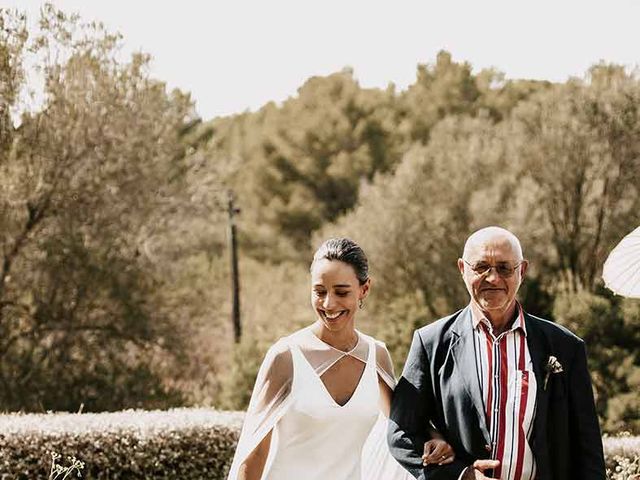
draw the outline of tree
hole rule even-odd
[[[399,114],[401,119],[399,129],[401,133],[405,138],[405,146],[410,145],[414,142],[420,142],[424,144],[428,142],[431,130],[439,121],[449,115],[470,114],[475,112],[475,104],[481,94],[471,71],[471,64],[453,62],[451,54],[445,51],[439,51],[434,65],[424,64],[418,65],[416,82],[408,87],[400,96],[398,103]]]
[[[523,212],[520,220],[537,226],[529,242],[537,248],[536,255],[545,259],[545,271],[558,273],[577,291],[581,285],[593,292],[597,285],[601,266],[611,248],[640,221],[640,196],[638,191],[640,166],[639,117],[640,84],[637,78],[618,67],[600,65],[592,68],[587,82],[574,80],[533,97],[514,110],[513,119],[504,133],[514,167],[516,181],[512,185],[516,201],[529,206]]]
[[[6,155],[11,142],[13,128],[11,116],[13,107],[17,102],[24,77],[24,73],[21,60],[27,38],[26,17],[17,13],[10,14],[3,9],[0,9],[0,155]]]
[[[143,246],[160,208],[168,202],[182,168],[184,149],[179,134],[194,115],[189,97],[177,92],[167,95],[164,84],[147,77],[148,56],[135,55],[129,63],[121,64],[114,59],[119,37],[107,33],[98,25],[84,25],[48,5],[42,10],[41,33],[31,44],[45,81],[45,99],[41,111],[25,112],[18,127],[9,126],[0,163],[0,215],[2,254],[0,280],[0,403],[3,409],[76,409],[82,404],[92,410],[175,404],[180,398],[162,384],[160,372],[181,352],[182,340],[168,316],[152,308],[162,281],[147,265]],[[5,65],[20,65],[26,49],[14,47]],[[3,44],[19,45],[25,30],[18,30],[3,36]],[[2,26],[16,21],[13,13],[2,11]],[[21,84],[15,84],[9,99],[15,103]],[[3,70],[3,74],[21,80],[20,75]]]
[[[215,120],[210,126],[209,156],[217,162],[226,160],[234,165],[227,180],[245,203],[241,222],[249,233],[241,241],[255,255],[264,257],[264,248],[268,249],[267,255],[274,259],[301,258],[309,253],[310,234],[324,223],[351,209],[357,201],[360,185],[372,179],[375,173],[391,170],[400,158],[392,132],[395,127],[392,112],[395,99],[394,92],[360,88],[349,69],[326,77],[312,77],[299,90],[297,96],[289,99],[280,108],[270,103],[254,114],[247,113],[227,119]]]
[[[244,201],[242,244],[248,253],[258,258],[279,261],[293,258],[299,260],[309,253],[309,241],[311,233],[356,206],[362,185],[370,183],[376,175],[393,171],[413,143],[427,143],[435,125],[449,115],[467,115],[502,120],[520,102],[548,84],[543,82],[505,81],[503,74],[488,69],[474,76],[470,64],[453,62],[449,53],[440,51],[435,65],[419,65],[416,83],[398,94],[392,85],[384,91],[360,88],[349,69],[324,77],[312,77],[299,90],[297,95],[278,106],[270,102],[258,111],[215,120],[202,126],[203,148],[214,165],[225,163],[229,166],[227,181]]]
[[[622,299],[600,291],[592,293],[582,289],[576,292],[566,286],[555,298],[553,313],[558,322],[566,326],[585,340],[589,354],[589,365],[592,376],[598,412],[603,420],[602,425],[606,432],[615,433],[627,430],[637,434],[640,430],[640,402],[637,393],[640,382],[640,359],[637,354],[640,343],[640,305],[637,300]]]

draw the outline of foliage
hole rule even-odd
[[[126,65],[115,61],[118,38],[103,31],[99,25],[83,25],[48,6],[42,10],[41,31],[29,47],[45,80],[44,104],[39,112],[24,112],[18,125],[2,138],[0,216],[2,252],[0,276],[0,405],[6,409],[38,410],[43,408],[104,410],[138,405],[159,406],[180,403],[179,393],[163,387],[159,372],[181,349],[181,339],[162,310],[154,308],[161,280],[146,268],[141,252],[150,222],[175,188],[168,180],[176,176],[183,147],[178,133],[193,111],[188,97],[176,92],[167,96],[164,85],[147,77],[147,57],[138,54]],[[13,47],[12,64],[19,65],[28,52]],[[3,24],[11,23],[12,14],[2,11]]]
[[[28,36],[25,16],[16,12],[12,14],[5,14],[0,11],[0,155],[5,156],[13,133],[11,116],[13,107],[18,99],[24,79],[24,72],[22,58],[22,52],[24,51]]]
[[[77,477],[81,477],[81,472],[84,468],[84,463],[73,456],[69,460],[69,465],[65,467],[57,461],[60,459],[61,455],[54,452],[51,453],[52,458],[51,465],[51,469],[49,475],[49,480],[64,480],[75,472]]]
[[[202,138],[208,138],[203,147],[217,164],[223,157],[236,163],[235,171],[229,175],[229,182],[244,200],[246,208],[246,227],[253,233],[244,240],[253,247],[248,252],[254,255],[265,255],[259,245],[268,241],[269,259],[287,258],[304,259],[309,255],[309,240],[312,233],[356,206],[361,188],[371,182],[376,175],[391,172],[414,143],[427,143],[433,127],[445,117],[453,115],[489,115],[498,119],[505,115],[521,100],[543,88],[537,82],[499,82],[500,73],[487,70],[474,76],[468,63],[455,63],[447,52],[441,52],[434,65],[419,65],[415,84],[399,94],[391,87],[385,91],[360,88],[350,69],[325,77],[312,77],[298,90],[298,95],[289,99],[280,107],[270,103],[254,114],[248,113],[214,121],[203,127]]]
[[[408,292],[403,296],[389,298],[386,302],[375,299],[378,293],[375,289],[373,294],[367,301],[367,312],[360,315],[358,319],[359,324],[358,328],[384,342],[392,357],[393,363],[396,367],[394,372],[397,378],[401,373],[402,367],[407,357],[414,331],[433,320],[428,309],[424,304],[423,296],[418,292]],[[388,313],[382,317],[378,312],[384,309]]]
[[[639,301],[623,300],[608,295],[591,293],[584,290],[576,293],[568,291],[556,296],[554,307],[554,318],[583,338],[589,348],[589,364],[595,389],[597,406],[602,418],[606,419],[603,426],[606,431],[617,432],[628,430],[634,432],[640,431],[640,400],[637,394],[640,383],[640,358],[637,352],[640,311]]]
[[[458,64],[452,61],[451,54],[442,50],[438,53],[435,65],[418,65],[416,82],[408,87],[399,100],[399,107],[403,121],[400,126],[401,131],[406,133],[409,141],[427,143],[431,130],[440,120],[449,115],[466,114],[471,113],[474,109],[474,105],[480,96],[480,91],[471,70],[471,66],[467,63]]]
[[[95,414],[64,414],[0,416],[2,428],[0,451],[3,461],[0,465],[0,475],[15,478],[45,478],[50,470],[50,452],[58,452],[64,459],[75,457],[84,463],[82,478],[102,479],[117,478],[148,479],[202,478],[225,479],[239,434],[241,416],[233,413],[224,413],[201,409],[186,410],[182,409],[163,412],[135,411]]]
[[[511,122],[504,127],[505,142],[514,166],[511,175],[511,188],[516,191],[515,199],[521,209],[517,227],[531,231],[527,239],[536,249],[535,255],[546,259],[541,264],[545,272],[558,276],[575,289],[581,284],[590,290],[595,288],[603,262],[613,245],[640,222],[640,176],[640,145],[638,133],[640,122],[640,81],[620,67],[599,65],[592,68],[587,81],[574,80],[534,96],[516,108]],[[537,226],[534,230],[526,227],[532,223]]]
[[[392,93],[361,89],[353,78],[349,70],[326,77],[309,79],[300,89],[296,98],[288,100],[279,109],[270,104],[251,116],[244,115],[212,123],[213,133],[210,146],[213,156],[219,156],[221,152],[238,159],[243,166],[230,175],[230,182],[245,201],[248,221],[258,220],[269,228],[270,236],[285,236],[291,248],[285,258],[297,258],[300,251],[307,252],[310,233],[329,220],[353,207],[358,197],[358,189],[363,180],[371,179],[375,172],[387,170],[397,162],[398,155],[395,151],[392,138],[393,120],[387,118],[394,98]]]
[[[637,480],[640,473],[640,454],[638,450],[640,447],[640,437],[633,437],[627,431],[614,436],[604,436],[603,441],[605,452],[605,460],[607,468],[607,479],[612,480]]]

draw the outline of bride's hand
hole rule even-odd
[[[455,458],[455,453],[453,449],[446,441],[439,439],[434,439],[427,441],[424,445],[424,451],[422,457],[424,467],[425,466],[431,464],[443,465],[451,463]]]

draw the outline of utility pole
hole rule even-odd
[[[239,344],[241,336],[241,328],[240,309],[238,260],[235,218],[236,214],[240,213],[240,209],[234,206],[234,196],[232,190],[228,190],[228,212],[229,234],[229,240],[231,260],[232,300],[232,321],[234,329],[234,342]]]

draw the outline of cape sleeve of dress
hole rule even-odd
[[[376,351],[376,368],[379,376],[388,386],[392,391],[395,387],[396,382],[392,359],[384,343],[374,339],[374,343]]]
[[[361,478],[365,480],[414,480],[414,477],[395,460],[390,453],[386,438],[388,418],[381,412],[363,448]],[[396,384],[392,359],[384,343],[374,339],[373,343],[376,349],[376,368],[379,377],[393,390]]]
[[[239,439],[234,458],[229,473],[228,480],[237,480],[239,468],[248,456],[272,429],[287,410],[291,402],[290,394],[293,376],[293,366],[290,348],[287,339],[281,339],[272,346],[268,351],[258,373]]]

